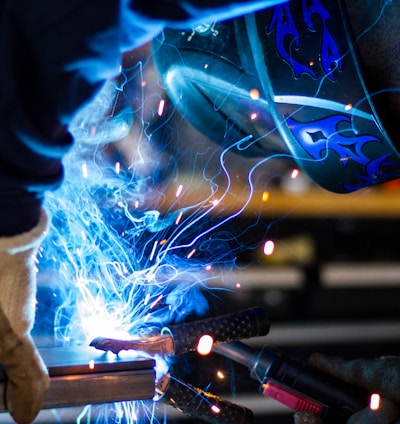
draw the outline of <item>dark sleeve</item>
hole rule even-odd
[[[38,221],[40,209],[45,191],[57,187],[63,179],[62,158],[72,145],[73,141],[67,126],[76,111],[95,95],[105,81],[117,73],[120,62],[120,10],[118,2],[111,0],[67,0],[63,1],[45,0],[9,0],[4,7],[1,15],[0,64],[0,235],[11,235],[28,230]]]
[[[67,127],[75,113],[98,92],[106,80],[116,75],[120,64],[120,56],[123,51],[137,47],[149,40],[166,26],[187,26],[206,20],[232,17],[283,1],[279,0],[237,1],[205,0],[168,1],[164,0],[0,0],[1,25],[0,30],[0,235],[12,235],[28,230],[38,221],[41,205],[45,191],[58,186],[62,181],[63,175],[62,158],[74,143]]]

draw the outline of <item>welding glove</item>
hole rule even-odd
[[[4,366],[8,378],[6,388],[6,406],[15,421],[19,424],[27,424],[32,422],[40,410],[45,392],[49,385],[49,380],[47,369],[34,345],[30,334],[34,321],[36,298],[36,276],[34,264],[34,257],[47,229],[48,219],[43,211],[40,220],[36,227],[25,233],[10,237],[0,237],[0,364]]]
[[[313,354],[310,359],[311,364],[338,378],[372,393],[379,393],[382,397],[379,409],[373,411],[369,407],[354,414],[350,417],[346,424],[400,424],[400,410],[398,405],[400,405],[400,357],[390,356],[385,356],[374,359],[361,359],[345,360],[341,358],[322,355],[318,354]],[[295,424],[323,424],[322,420],[310,413],[299,412],[294,415]]]

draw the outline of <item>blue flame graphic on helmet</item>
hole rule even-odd
[[[353,191],[369,185],[378,183],[387,179],[392,174],[384,171],[384,168],[393,166],[400,163],[398,159],[395,159],[393,154],[386,151],[376,158],[376,154],[369,156],[365,153],[365,146],[370,143],[377,143],[382,145],[383,141],[373,135],[365,134],[356,134],[351,128],[351,118],[341,115],[333,115],[311,122],[300,122],[291,117],[286,118],[289,128],[300,145],[314,160],[323,162],[326,158],[329,151],[335,152],[339,157],[339,161],[343,168],[347,168],[351,161],[355,162],[363,167],[365,174],[363,175],[356,173],[353,176],[361,180],[361,184],[354,186],[343,182],[343,186],[349,191]],[[393,172],[393,177],[397,174]]]
[[[281,58],[285,61],[292,67],[295,77],[299,78],[302,73],[306,73],[312,77],[317,78],[316,72],[309,63],[301,63],[296,60],[288,48],[292,44],[287,42],[288,37],[292,39],[296,50],[299,50],[301,42],[299,32],[292,14],[290,3],[285,3],[274,8],[273,16],[267,30],[268,35],[275,29],[275,43],[277,51]],[[318,16],[322,22],[321,53],[320,57],[322,68],[326,76],[333,81],[337,80],[333,74],[334,69],[342,70],[342,64],[340,52],[336,43],[328,28],[328,22],[332,20],[329,13],[319,0],[303,0],[302,5],[304,21],[307,29],[312,32],[318,31],[313,22],[314,15]]]
[[[287,122],[291,130],[300,144],[308,154],[317,160],[322,160],[326,154],[326,149],[330,149],[337,153],[343,166],[346,167],[350,159],[362,165],[367,165],[371,160],[362,151],[364,146],[370,142],[375,142],[382,143],[379,139],[370,135],[357,135],[352,131],[348,131],[351,126],[351,122],[349,118],[341,115],[335,115],[312,122],[301,123],[290,117],[287,118]],[[348,124],[345,130],[338,130],[340,124]],[[352,136],[347,136],[348,132],[352,132]]]

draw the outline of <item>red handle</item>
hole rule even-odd
[[[277,383],[272,381],[268,381],[267,383],[263,385],[263,395],[272,398],[285,405],[291,409],[297,411],[304,411],[311,412],[319,416],[323,413],[324,409],[323,405],[295,392],[290,391],[287,387],[282,386]]]

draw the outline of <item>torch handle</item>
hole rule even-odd
[[[215,344],[261,336],[268,334],[270,326],[269,319],[265,308],[261,307],[257,307],[235,313],[228,314],[168,327],[163,329],[161,333],[166,333],[172,336],[174,343],[174,353],[176,355],[196,350],[200,338],[204,335],[208,335],[212,337]]]
[[[252,411],[244,407],[223,399],[210,393],[204,391],[174,377],[170,377],[167,390],[162,396],[161,401],[170,405],[187,415],[193,418],[197,418],[212,424],[251,424],[253,421],[253,415]]]

